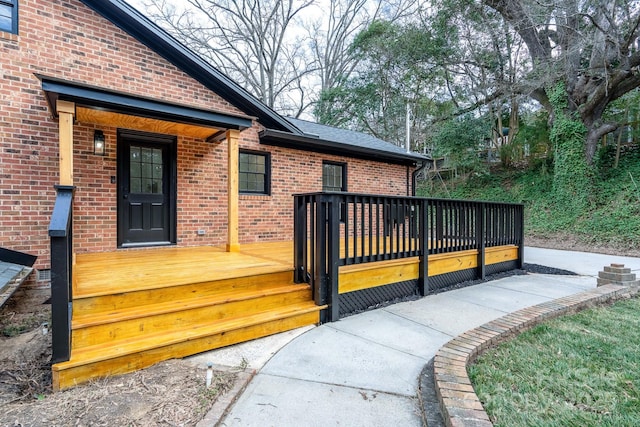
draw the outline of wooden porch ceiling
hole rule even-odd
[[[207,139],[224,129],[199,125],[181,123],[161,120],[138,116],[130,115],[78,106],[76,109],[76,118],[78,122],[89,123],[112,127],[138,130],[164,134],[188,136],[198,139]]]

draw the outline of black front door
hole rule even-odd
[[[172,136],[158,135],[132,131],[118,130],[118,247],[166,245],[175,243],[176,181],[176,138]]]

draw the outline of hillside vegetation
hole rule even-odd
[[[559,197],[553,187],[554,176],[552,160],[542,159],[534,162],[526,168],[509,168],[501,166],[492,167],[488,173],[442,180],[436,179],[422,184],[419,194],[428,197],[516,202],[525,204],[525,230],[527,243],[544,241],[555,242],[552,246],[569,248],[573,245],[583,249],[604,249],[608,252],[640,256],[640,146],[629,146],[622,152],[618,167],[614,168],[615,151],[612,146],[601,150],[591,172],[591,183],[585,194],[575,194],[569,197]]]

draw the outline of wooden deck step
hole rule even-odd
[[[71,324],[71,359],[52,366],[54,390],[59,390],[85,382],[91,379],[130,372],[147,367],[164,360],[183,357],[293,329],[319,323],[322,308],[315,305],[309,284],[293,284],[292,247],[290,243],[279,248],[257,246],[245,252],[231,253],[212,247],[174,248],[148,248],[143,250],[85,254],[78,254],[74,267],[73,298]]]
[[[257,291],[245,290],[241,292],[229,292],[217,295],[210,295],[204,298],[188,299],[159,303],[94,314],[88,313],[74,317],[72,324],[72,349],[78,349],[100,343],[108,343],[169,330],[186,330],[201,325],[244,316],[249,313],[258,313],[311,301],[311,288],[307,285],[295,285],[291,284]]]
[[[142,289],[131,289],[117,292],[93,294],[84,293],[80,295],[74,293],[73,316],[81,316],[85,313],[94,313],[121,310],[151,304],[158,304],[168,301],[184,300],[187,295],[191,298],[205,298],[211,295],[223,293],[270,288],[292,283],[292,269],[246,277],[240,277],[209,281],[199,281],[186,284],[169,286],[164,283],[160,283],[155,287],[148,285]]]
[[[197,327],[145,334],[137,338],[93,345],[72,351],[71,360],[53,365],[53,385],[55,390],[67,388],[90,379],[130,372],[150,366],[160,361],[172,358],[178,358],[237,343],[312,324],[319,323],[319,312],[327,306],[317,306],[312,302],[303,302],[251,315],[227,319]]]
[[[189,296],[181,299],[122,308],[114,310],[100,311],[86,310],[82,313],[75,309],[72,321],[72,331],[88,327],[142,318],[150,316],[206,307],[243,301],[276,295],[284,295],[294,292],[302,292],[306,297],[311,291],[310,286],[306,284],[299,285],[295,284],[287,284],[256,291],[249,290],[235,291],[230,291],[194,297]],[[311,298],[306,298],[307,302]]]

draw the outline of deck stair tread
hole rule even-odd
[[[287,271],[256,276],[250,279],[242,278],[227,279],[215,281],[194,282],[189,284],[141,290],[126,290],[117,289],[108,294],[80,297],[74,293],[74,317],[82,316],[86,313],[96,313],[120,310],[145,305],[162,303],[168,301],[178,301],[188,298],[206,298],[218,294],[250,291],[254,292],[270,288],[293,284],[292,278],[293,274],[291,270]]]
[[[163,248],[76,255],[72,288],[70,360],[53,364],[52,369],[54,390],[60,390],[97,378],[131,372],[171,358],[179,358],[320,322],[321,311],[328,307],[314,304],[311,285],[293,283],[292,246],[290,242],[285,245],[264,248],[264,244],[243,246],[241,253],[230,253],[215,247]]]
[[[238,317],[221,320],[209,324],[183,329],[146,334],[140,337],[95,345],[73,350],[71,360],[53,365],[52,370],[61,371],[84,365],[103,361],[131,354],[142,352],[149,349],[168,346],[178,343],[218,334],[222,334],[239,329],[307,313],[316,312],[326,308],[326,306],[318,306],[311,301],[293,304],[276,309]]]
[[[130,274],[125,279],[121,278],[109,280],[109,276],[106,272],[104,277],[96,277],[96,273],[84,274],[79,278],[74,278],[74,299],[80,299],[110,295],[114,293],[113,286],[115,282],[128,293],[153,290],[181,286],[205,285],[211,283],[229,282],[234,283],[255,283],[256,278],[273,276],[291,277],[293,269],[289,267],[277,266],[270,266],[257,272],[245,272],[241,274],[229,275],[219,272],[212,276],[204,272],[199,275],[200,279],[194,279],[193,275],[180,275],[176,273],[165,274],[161,271],[157,271],[152,274],[145,273],[143,276]],[[93,280],[82,278],[91,275]],[[216,277],[211,280],[207,277]]]
[[[310,285],[284,284],[279,286],[256,290],[234,290],[206,295],[201,295],[175,300],[151,304],[141,305],[100,312],[88,311],[84,313],[74,314],[72,322],[72,330],[94,326],[154,316],[160,314],[164,314],[205,307],[215,306],[235,302],[261,298],[271,296],[288,294],[293,292],[310,291]]]

